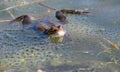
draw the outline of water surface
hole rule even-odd
[[[21,31],[22,27],[18,24],[14,24],[10,26],[7,23],[9,22],[0,22],[0,71],[3,72],[36,72],[38,68],[42,68],[44,69],[48,72],[118,72],[120,71],[119,66],[120,68],[120,50],[119,48],[115,48],[111,46],[111,43],[116,44],[120,47],[120,30],[119,32],[120,24],[120,14],[119,16],[120,8],[120,1],[118,0],[43,0],[45,1],[37,0],[0,0],[0,20],[11,20],[15,17],[25,14],[32,16],[37,19],[50,20],[56,22],[57,20],[54,16],[55,11],[50,10],[52,11],[48,14],[48,9],[37,4],[40,2],[44,2],[45,4],[57,9],[71,9],[86,10],[91,12],[91,16],[77,15],[67,15],[67,18],[69,22],[68,24],[64,25],[64,27],[69,35],[70,36],[65,36],[64,40],[63,42],[59,44],[51,43],[49,39],[50,38],[45,37],[41,32],[39,36],[34,30],[29,30]],[[6,8],[13,6],[18,6],[13,8],[6,10]],[[34,24],[40,21],[38,20],[33,22],[33,24]]]

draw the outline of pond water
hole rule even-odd
[[[120,0],[0,0],[0,72],[37,72],[37,69],[43,69],[47,72],[120,72],[120,18]],[[63,25],[64,29],[66,30],[69,35],[64,37],[64,41],[61,43],[52,43],[45,35],[41,33],[37,34],[34,30],[22,30],[21,31],[22,27],[21,25],[17,23],[17,24],[8,25],[8,21],[13,19],[18,16],[26,14],[31,16],[35,18],[36,20],[32,23],[36,24],[35,23],[39,22],[39,20],[50,20],[54,22],[57,22],[57,20],[54,16],[55,12],[56,11],[52,10],[48,13],[48,9],[42,6],[38,5],[39,2],[43,2],[45,4],[58,10],[61,9],[65,9],[86,10],[92,13],[90,16],[80,15],[67,15],[67,18],[69,22],[68,24]]]

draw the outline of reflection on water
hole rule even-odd
[[[21,25],[15,24],[8,26],[6,21],[4,20],[11,20],[15,17],[25,14],[32,16],[37,19],[49,19],[53,21],[57,21],[54,16],[55,11],[51,11],[51,13],[47,13],[48,9],[37,4],[39,2],[42,0],[0,0],[0,72],[36,72],[38,68],[42,68],[44,69],[48,72],[118,72],[120,71],[119,66],[120,68],[120,48],[119,50],[120,42],[120,33],[119,29],[120,27],[119,22],[120,24],[120,18],[119,14],[120,10],[120,1],[118,0],[48,0],[42,1],[46,4],[54,8],[59,9],[81,9],[90,11],[92,14],[91,16],[77,15],[67,15],[68,20],[70,24],[63,25],[66,30],[68,34],[65,38],[63,42],[59,44],[51,43],[47,37],[46,38],[44,34],[40,33],[40,35],[36,34],[36,32],[32,30],[24,30],[26,31],[21,30]],[[34,21],[34,25],[36,22],[38,21]],[[46,17],[51,17],[49,18]]]

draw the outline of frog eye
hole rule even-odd
[[[56,30],[55,28],[54,32],[58,31]]]
[[[60,25],[56,28],[61,29],[62,29],[62,26]]]
[[[59,28],[60,28],[60,24],[59,26],[56,27]]]

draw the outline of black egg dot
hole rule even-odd
[[[7,54],[5,57],[6,58],[8,58]]]
[[[41,49],[36,49],[36,51],[39,51]]]
[[[11,61],[9,64],[10,66],[14,64],[12,63]]]
[[[35,47],[30,48],[33,49],[35,49]]]
[[[30,50],[26,49],[26,53],[27,52]]]
[[[53,52],[48,52],[50,54]]]
[[[25,52],[20,52],[23,54],[25,54]]]
[[[31,54],[32,53],[35,51],[31,50]]]
[[[44,51],[46,49],[43,48],[42,50]]]
[[[48,57],[49,57],[49,55],[45,55]]]

